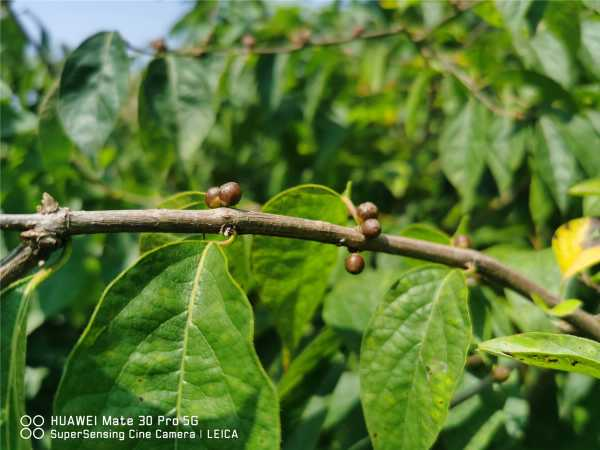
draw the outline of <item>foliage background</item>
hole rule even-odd
[[[51,34],[40,24],[39,36],[26,36],[9,4],[3,2],[0,26],[1,85],[1,210],[8,212],[31,212],[45,190],[71,209],[108,209],[149,207],[175,192],[204,189],[227,180],[240,181],[246,205],[261,204],[284,189],[302,183],[321,183],[341,192],[351,180],[354,201],[373,200],[384,213],[384,231],[435,234],[443,241],[459,228],[471,236],[475,247],[486,250],[557,290],[558,273],[548,248],[553,230],[572,217],[600,215],[599,197],[573,197],[567,191],[577,182],[600,175],[600,4],[596,1],[384,1],[376,2],[332,2],[307,8],[294,3],[242,2],[201,2],[191,6],[165,37],[168,48],[217,48],[198,59],[169,53],[155,56],[129,48],[115,79],[122,89],[117,118],[97,116],[97,129],[79,134],[64,126],[66,113],[58,113],[63,84],[56,84],[65,60],[51,50]],[[600,445],[600,386],[585,377],[532,370],[453,409],[436,448],[593,448]],[[40,288],[29,321],[27,365],[28,412],[48,416],[63,364],[106,284],[138,255],[138,237],[126,234],[75,238],[72,256],[64,268]],[[352,331],[327,342],[303,384],[283,408],[284,448],[347,448],[366,434],[356,394],[357,334],[366,324],[343,324]],[[343,302],[352,317],[371,310],[377,295],[364,288],[371,276],[377,285],[414,261],[380,255],[369,260],[370,269],[361,280],[336,271],[323,298],[325,302],[301,348],[327,324],[333,326],[344,320],[335,305]],[[519,297],[494,288],[474,287],[471,302],[478,337],[549,328],[548,319]],[[273,379],[281,377],[280,345],[273,325],[249,283],[248,291],[257,315],[256,349]],[[288,47],[303,40],[335,39],[388,28],[402,24],[408,32],[333,46],[309,46],[299,51],[260,55],[243,50],[243,35],[252,35],[260,48]],[[587,309],[598,312],[597,294],[576,280],[566,287],[569,294],[585,300]],[[342,418],[332,416],[341,388],[356,402],[344,406]],[[17,235],[3,233],[2,254],[17,244]],[[464,377],[466,385],[482,374],[475,372]],[[414,223],[429,224],[430,228],[405,228]]]

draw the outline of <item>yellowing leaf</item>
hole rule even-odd
[[[600,262],[600,220],[593,218],[581,218],[572,220],[558,228],[553,238],[552,245],[554,253],[564,278],[570,277],[583,270],[591,266]]]

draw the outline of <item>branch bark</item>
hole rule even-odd
[[[28,233],[35,231],[35,237],[48,235],[62,243],[72,235],[103,233],[134,232],[205,233],[218,233],[226,226],[233,227],[238,234],[249,234],[273,236],[315,241],[362,250],[402,255],[465,269],[475,268],[478,274],[492,282],[498,283],[530,298],[532,294],[537,294],[551,307],[561,302],[559,297],[495,259],[475,250],[463,249],[404,237],[382,234],[378,238],[367,240],[358,229],[315,220],[227,208],[194,211],[190,210],[151,209],[145,210],[71,211],[64,207],[50,213],[26,214],[0,214],[0,229],[24,231]],[[580,309],[564,318],[583,333],[600,341],[600,320]]]

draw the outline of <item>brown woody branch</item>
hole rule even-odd
[[[489,281],[498,283],[528,297],[536,293],[551,307],[562,301],[559,297],[493,258],[475,250],[465,249],[397,236],[383,235],[368,241],[358,229],[315,220],[227,208],[219,208],[211,210],[171,210],[167,209],[92,211],[71,211],[66,208],[60,208],[51,213],[25,214],[0,214],[0,230],[22,230],[27,237],[35,242],[51,237],[62,243],[72,235],[103,233],[134,232],[205,233],[218,233],[227,226],[234,227],[238,234],[265,235],[315,241],[356,249],[407,256],[465,269],[475,268],[478,273]],[[600,341],[600,320],[584,311],[578,310],[564,319],[583,333]]]

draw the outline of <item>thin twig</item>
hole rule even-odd
[[[525,116],[522,111],[509,110],[495,103],[483,90],[474,79],[471,78],[447,58],[439,53],[427,48],[423,48],[420,53],[427,59],[437,61],[443,68],[455,78],[486,108],[498,116],[507,117],[517,120],[523,120]]]
[[[51,214],[0,214],[0,229],[45,232],[63,240],[73,235],[84,234],[130,232],[211,233],[218,233],[225,226],[233,227],[238,234],[248,234],[274,236],[315,241],[356,249],[402,255],[461,268],[475,267],[479,274],[490,281],[498,283],[528,297],[538,294],[548,306],[554,306],[561,301],[559,297],[493,258],[475,250],[463,249],[400,236],[384,235],[368,240],[355,228],[346,227],[322,221],[227,208],[219,208],[211,210],[174,210],[164,209],[93,211],[70,211],[64,207]],[[600,322],[593,316],[581,310],[577,310],[564,319],[589,336],[600,341]]]
[[[579,279],[587,286],[591,289],[595,290],[598,293],[600,293],[600,285],[594,282],[588,273],[584,272],[580,274]]]
[[[0,268],[0,288],[4,288],[25,275],[36,267],[38,263],[43,257],[43,255],[35,253],[32,247],[21,243],[12,253],[12,257],[3,262]]]
[[[493,376],[491,373],[480,379],[477,383],[459,392],[452,398],[450,406],[453,408],[476,395],[477,395],[484,391],[488,388],[493,385],[495,381]],[[519,365],[519,363],[515,361],[509,361],[503,366],[511,370],[517,368]]]

